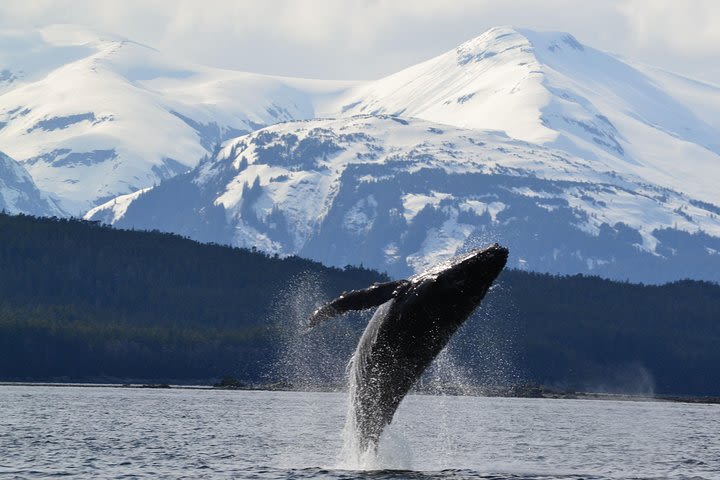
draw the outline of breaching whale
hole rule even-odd
[[[375,284],[366,289],[347,292],[316,310],[309,319],[309,327],[349,310],[361,310],[379,306],[363,333],[349,366],[350,378],[351,413],[359,448],[363,451],[376,447],[383,429],[390,423],[399,404],[424,371],[447,344],[450,338],[478,306],[493,282],[506,264],[508,253],[506,248],[495,244],[448,260],[407,279]]]

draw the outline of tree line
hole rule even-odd
[[[281,258],[256,251],[195,242],[176,235],[154,232],[117,230],[87,221],[0,214],[0,380],[124,381],[210,383],[229,374],[248,384],[342,382],[345,367],[369,314],[346,315],[308,333],[303,331],[303,320],[319,302],[388,278],[383,274],[360,267],[333,268],[296,257]],[[453,339],[448,353],[470,381],[490,385],[532,382],[558,388],[675,394],[720,395],[720,285],[688,280],[657,286],[616,282],[588,276],[562,276],[506,270],[478,312]]]

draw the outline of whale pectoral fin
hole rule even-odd
[[[388,301],[396,296],[398,290],[410,283],[406,280],[395,281],[375,284],[368,288],[344,293],[334,300],[318,308],[311,316],[308,321],[308,328],[311,328],[320,323],[330,318],[341,314],[350,310],[362,310],[378,306]]]

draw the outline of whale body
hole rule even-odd
[[[424,371],[447,344],[451,337],[479,305],[493,282],[506,264],[508,253],[506,248],[495,244],[445,261],[423,272],[405,279],[373,285],[366,289],[348,292],[317,309],[309,319],[309,327],[349,310],[359,310],[378,307],[363,333],[349,366],[351,387],[350,391],[354,429],[361,452],[377,447],[381,433],[391,421],[400,403]]]

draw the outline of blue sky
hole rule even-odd
[[[56,23],[74,23],[121,35],[155,47],[165,52],[203,64],[270,74],[335,79],[375,79],[444,52],[493,26],[506,25],[542,30],[568,31],[586,44],[633,60],[658,66],[720,85],[720,29],[716,25],[720,15],[720,0],[605,0],[601,1],[559,0],[446,0],[442,1],[368,0],[123,0],[4,0],[0,17],[0,28],[26,29]]]

